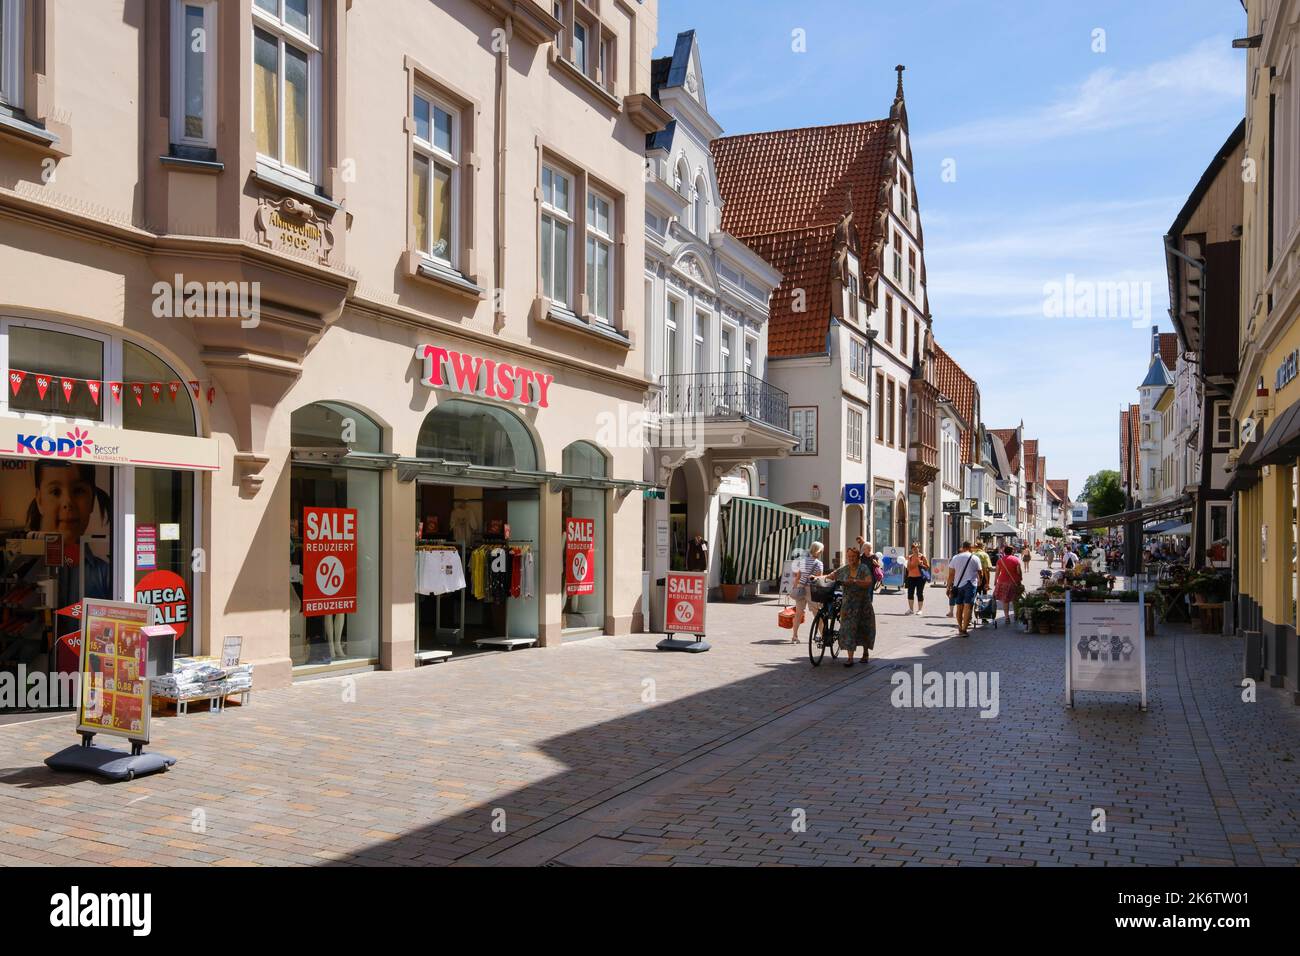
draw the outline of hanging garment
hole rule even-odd
[[[474,550],[471,565],[472,591],[473,597],[477,600],[485,600],[487,592],[487,548],[480,546]]]
[[[429,595],[439,595],[460,590],[466,587],[463,566],[459,553],[449,549],[417,551],[417,593]]]
[[[523,563],[522,558],[523,553],[522,549],[516,548],[511,550],[511,565],[510,598],[520,598],[520,581]]]
[[[524,550],[520,580],[520,589],[523,599],[532,599],[535,594],[535,555],[532,549]]]
[[[511,554],[507,548],[497,546],[490,549],[488,555],[488,574],[489,580],[488,587],[489,599],[494,603],[503,603],[509,598]]]

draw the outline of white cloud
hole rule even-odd
[[[1021,114],[1005,115],[961,124],[917,137],[917,148],[945,148],[957,145],[1012,147],[1133,127],[1153,128],[1184,120],[1190,111],[1193,115],[1232,99],[1244,101],[1245,69],[1242,57],[1231,50],[1229,38],[1216,38],[1202,42],[1188,52],[1123,73],[1109,67],[1100,68],[1052,103]]]

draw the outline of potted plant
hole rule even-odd
[[[737,601],[743,588],[737,581],[737,563],[734,554],[726,554],[723,558],[722,565],[720,590],[724,600],[730,602]]]
[[[1049,603],[1037,609],[1033,615],[1039,634],[1050,634],[1055,633],[1062,616],[1060,609]]]

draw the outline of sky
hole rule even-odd
[[[660,0],[658,56],[670,55],[677,32],[695,28],[701,47],[703,81],[710,111],[728,134],[886,118],[896,87],[895,63],[907,65],[904,82],[935,337],[979,384],[986,427],[1023,427],[1048,459],[1048,478],[1067,478],[1074,494],[1095,470],[1118,467],[1118,410],[1134,401],[1149,364],[1151,322],[1171,332],[1162,239],[1207,165],[1244,115],[1245,52],[1231,49],[1231,40],[1246,33],[1245,14],[1238,0],[1091,0],[1084,2],[917,0]],[[1088,315],[1087,293],[1095,292],[1098,308]]]

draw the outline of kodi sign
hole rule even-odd
[[[542,408],[548,407],[548,390],[555,376],[507,363],[488,359],[433,345],[422,345],[417,348],[417,357],[424,362],[423,384],[430,387]]]

